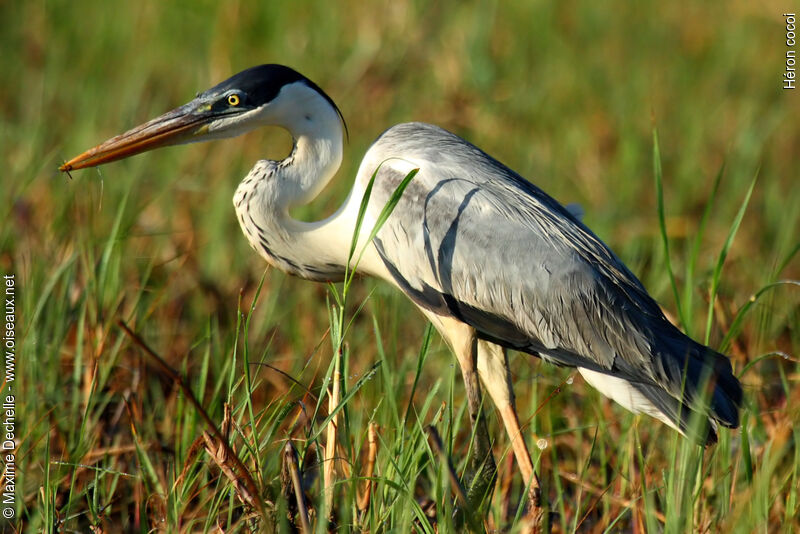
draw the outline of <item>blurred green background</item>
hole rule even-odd
[[[38,529],[60,514],[98,518],[64,496],[73,480],[49,460],[77,462],[91,450],[123,442],[130,433],[119,399],[131,393],[156,422],[141,424],[162,437],[176,401],[168,385],[148,376],[114,321],[129,320],[164,358],[187,373],[221,374],[231,353],[240,304],[246,312],[263,275],[265,282],[246,337],[254,351],[297,377],[311,366],[328,324],[327,289],[266,269],[241,234],[230,202],[236,186],[257,158],[283,158],[292,145],[284,131],[264,130],[228,141],[166,149],[67,177],[56,172],[60,163],[99,142],[191,99],[196,93],[245,68],[262,63],[283,63],[300,71],[320,85],[340,106],[351,133],[339,175],[321,197],[297,215],[310,220],[328,215],[343,201],[361,158],[374,138],[393,123],[415,120],[438,124],[473,142],[563,202],[583,205],[586,223],[631,267],[669,314],[677,315],[659,232],[653,171],[653,128],[658,130],[670,256],[685,309],[686,329],[698,339],[705,333],[711,272],[753,178],[758,176],[745,216],[724,264],[710,342],[718,345],[736,313],[758,290],[780,279],[799,279],[800,205],[800,93],[781,89],[786,49],[783,13],[800,8],[796,2],[435,2],[240,2],[171,2],[11,1],[0,3],[0,162],[0,272],[17,274],[19,289],[20,470],[19,515]],[[373,326],[378,325],[388,364],[402,376],[413,371],[425,322],[409,303],[382,283],[360,282],[355,304],[372,295],[350,334],[353,373],[361,373],[380,357]],[[738,370],[772,350],[798,355],[798,289],[782,285],[759,298],[728,348]],[[775,438],[775,426],[798,424],[797,364],[766,359],[744,379],[759,449]],[[586,405],[596,395],[578,384],[561,397],[539,429],[545,436],[574,424],[593,425],[607,413],[623,418],[621,409]],[[796,460],[772,482],[767,477],[764,509],[746,526],[783,516],[800,461]],[[527,393],[541,372],[555,387],[570,373],[513,356],[524,420],[537,409]],[[459,395],[450,356],[439,339],[421,377],[425,392],[447,371]],[[266,372],[256,401],[267,403],[288,385]],[[357,403],[372,412],[383,393],[379,385],[369,385]],[[789,458],[797,454],[796,432],[780,443]],[[699,243],[696,268],[687,275],[695,242]],[[699,223],[711,198],[714,204],[702,232]],[[724,163],[724,173],[715,197],[712,184]]]

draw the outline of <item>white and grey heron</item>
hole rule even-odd
[[[367,251],[358,265],[359,271],[388,281],[408,296],[450,344],[463,372],[472,424],[477,426],[478,446],[493,467],[488,436],[480,411],[481,399],[479,376],[506,426],[522,476],[535,490],[539,484],[518,422],[505,349],[524,351],[556,365],[576,368],[588,383],[629,410],[648,414],[701,443],[716,441],[717,426],[738,427],[742,390],[726,357],[684,335],[670,323],[640,282],[610,249],[569,210],[534,185],[465,140],[438,127],[421,123],[398,124],[383,132],[366,152],[347,200],[331,217],[315,223],[301,222],[289,216],[289,209],[312,201],[334,176],[343,156],[343,117],[332,99],[312,81],[289,67],[271,64],[249,68],[207,90],[188,103],[89,150],[60,166],[62,172],[94,166],[163,146],[232,137],[265,125],[282,126],[294,140],[292,152],[282,161],[259,160],[235,191],[234,204],[241,227],[251,246],[272,265],[291,274],[315,281],[339,281],[344,275],[359,208],[369,179],[376,175],[358,245]],[[369,230],[394,191],[412,169],[420,169],[371,243]],[[695,418],[708,422],[700,432],[689,422]]]

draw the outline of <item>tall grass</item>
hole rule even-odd
[[[554,4],[483,2],[274,3],[142,2],[125,4],[54,1],[5,3],[1,9],[0,130],[0,271],[18,275],[17,496],[9,531],[249,531],[263,524],[287,531],[297,520],[281,471],[291,466],[284,445],[293,442],[310,510],[322,510],[325,429],[333,412],[340,416],[331,526],[339,530],[456,532],[463,528],[447,470],[428,444],[427,426],[435,425],[458,476],[469,476],[470,432],[458,369],[446,346],[403,297],[384,284],[357,278],[347,287],[314,285],[267,270],[242,239],[229,202],[237,181],[259,157],[282,158],[291,146],[283,133],[266,130],[231,141],[162,150],[66,178],[55,171],[63,159],[180,103],[239,69],[267,61],[293,65],[325,88],[342,108],[352,134],[340,175],[315,203],[294,215],[317,220],[341,204],[365,149],[378,133],[396,121],[423,120],[442,125],[474,142],[566,203],[581,202],[589,225],[617,252],[685,331],[728,353],[746,389],[741,431],[723,432],[716,447],[700,450],[654,420],[634,417],[606,401],[566,369],[556,369],[524,354],[510,355],[519,407],[525,429],[548,443],[533,455],[558,525],[563,531],[797,531],[800,424],[798,370],[800,188],[796,188],[800,100],[778,86],[785,52],[781,13],[766,5],[732,4],[722,19],[714,5],[577,1]],[[184,393],[117,324],[121,319],[181,377],[249,472],[265,507],[262,518],[228,474],[225,458],[203,438],[211,429]],[[518,532],[522,482],[515,473],[501,425],[487,407],[500,474],[496,491],[486,499],[485,527]],[[369,459],[369,424],[377,425],[377,450],[369,506],[360,511]],[[334,375],[335,347],[340,347],[341,398],[332,411],[325,397]],[[324,529],[325,520],[311,516],[312,529]]]

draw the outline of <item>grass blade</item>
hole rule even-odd
[[[734,338],[738,335],[741,330],[743,321],[748,312],[764,294],[773,289],[785,286],[795,286],[800,287],[800,281],[796,280],[781,280],[767,285],[763,287],[749,298],[745,304],[740,307],[729,327],[728,330],[719,346],[720,351],[725,352],[728,348]]]
[[[397,187],[388,200],[382,209],[364,245],[355,262],[351,268],[351,263],[356,249],[362,225],[366,212],[374,183],[378,173],[383,163],[381,163],[372,175],[368,183],[360,205],[349,252],[344,283],[344,292],[346,293],[348,289],[358,265],[366,249],[388,219],[399,201],[403,193],[410,182],[419,171],[419,169],[414,169],[410,171]]]
[[[416,391],[423,366],[428,353],[433,332],[433,326],[428,322],[423,338],[423,342],[418,355],[417,361],[418,363],[406,410],[404,418],[403,425],[407,424],[413,403],[414,395]]]
[[[657,129],[653,128],[653,169],[655,181],[659,226],[665,258],[665,263],[676,303],[676,307],[679,321],[683,328],[686,329],[687,323],[670,258],[669,245],[669,239],[666,226],[663,193],[663,176]]]
[[[719,187],[725,168],[724,162],[714,180],[709,198],[706,204],[698,226],[687,265],[686,270],[686,276],[684,286],[684,298],[683,302],[686,321],[684,325],[688,334],[691,335],[691,329],[694,324],[693,317],[693,305],[692,305],[694,290],[694,275],[707,222],[718,195]]]
[[[343,408],[356,393],[374,376],[381,364],[381,361],[377,361],[372,366],[356,383],[342,398],[334,410],[330,411],[327,417],[321,422],[316,431],[307,438],[308,442],[318,438],[326,428],[328,424]]]
[[[744,463],[744,471],[746,482],[750,485],[753,481],[753,462],[750,449],[748,424],[747,426],[749,417],[747,412],[745,412],[741,426],[741,439],[742,459]]]
[[[722,269],[727,255],[742,221],[748,205],[758,177],[758,170],[751,182],[730,229],[726,240],[720,252],[712,277],[712,284],[710,294],[705,335],[704,340],[707,345],[709,342],[713,321],[714,311],[714,305],[721,278]]]

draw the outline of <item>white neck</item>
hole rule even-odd
[[[295,206],[308,203],[318,196],[319,194],[335,175],[342,161],[342,129],[340,120],[333,110],[329,110],[334,116],[315,120],[311,125],[301,124],[300,126],[311,126],[304,129],[290,130],[294,141],[294,146],[290,155],[279,163],[282,170],[281,183],[277,184],[278,206],[287,210]]]
[[[284,88],[274,100],[258,112],[262,115],[260,123],[280,126],[288,130],[294,139],[294,149],[287,158],[279,162],[264,160],[258,162],[237,189],[234,201],[240,224],[252,247],[273,265],[294,275],[316,280],[340,280],[343,276],[354,225],[336,214],[323,221],[315,223],[305,223],[292,218],[288,209],[312,201],[334,176],[341,162],[343,130],[339,116],[329,102],[316,91],[303,84],[293,84]]]

